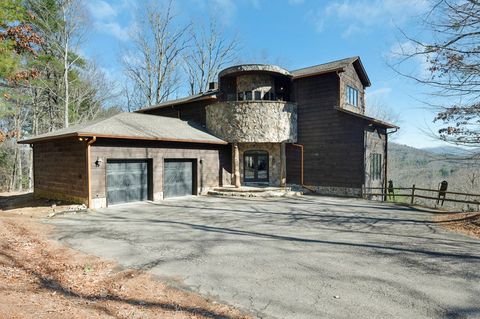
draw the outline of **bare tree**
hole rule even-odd
[[[476,146],[480,145],[480,4],[479,0],[435,0],[430,10],[423,19],[423,23],[428,35],[428,40],[410,37],[406,33],[402,32],[407,41],[398,52],[400,59],[393,67],[401,74],[433,89],[433,97],[440,98],[440,103],[430,101],[429,104],[435,108],[438,113],[433,120],[443,123],[437,135],[443,140],[463,145]],[[414,59],[420,59],[426,67],[426,72],[416,73],[408,73],[402,70],[401,66]]]
[[[70,76],[72,69],[81,61],[81,56],[77,54],[85,38],[88,29],[89,21],[83,0],[57,0],[52,6],[52,2],[43,0],[29,0],[30,5],[34,12],[35,16],[34,23],[40,31],[45,40],[44,42],[49,48],[54,56],[58,57],[62,62],[62,81],[63,85],[61,95],[57,92],[55,92],[57,96],[63,103],[63,126],[68,127],[70,123],[71,88],[72,80]]]
[[[132,47],[122,58],[125,75],[131,81],[130,85],[141,94],[142,104],[151,105],[157,104],[165,100],[178,89],[180,82],[178,71],[181,55],[186,48],[189,40],[187,36],[190,25],[179,25],[176,20],[176,16],[172,13],[174,1],[170,1],[165,9],[152,2],[148,4],[137,13],[136,26],[130,35]]]
[[[238,42],[237,38],[228,39],[220,29],[214,19],[210,23],[208,29],[203,25],[195,29],[191,29],[192,44],[188,51],[184,57],[184,65],[188,78],[190,94],[195,94],[207,91],[209,83],[215,81],[218,75],[219,71],[227,65],[233,62],[237,57]]]

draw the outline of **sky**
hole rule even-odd
[[[418,27],[418,19],[429,9],[427,0],[231,0],[176,0],[175,13],[185,21],[206,21],[212,17],[216,18],[227,36],[237,36],[241,44],[239,56],[241,63],[266,63],[275,64],[291,70],[323,63],[352,56],[359,55],[373,85],[366,90],[366,104],[385,107],[399,116],[395,123],[401,127],[398,133],[392,135],[395,142],[419,148],[442,146],[442,142],[431,137],[430,131],[434,131],[438,127],[432,122],[435,112],[423,103],[429,98],[427,89],[400,75],[391,68],[393,56],[406,42],[402,32],[415,36],[423,32]],[[128,46],[129,34],[134,27],[135,12],[145,3],[141,0],[87,0],[87,7],[90,12],[92,25],[82,53],[96,62],[111,80],[120,81],[123,77],[120,61],[124,48]],[[419,59],[410,63],[408,72],[419,74],[425,71],[425,63]]]

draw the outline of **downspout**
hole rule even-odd
[[[87,141],[87,189],[88,203],[87,207],[90,208],[92,207],[91,184],[91,145],[96,142],[96,136],[92,136],[92,138],[91,139]]]
[[[385,155],[385,167],[384,174],[385,178],[384,183],[385,194],[384,197],[384,201],[387,201],[387,194],[388,180],[387,176],[388,168],[388,135],[391,134],[395,133],[398,131],[398,127],[392,131],[388,132],[386,128],[385,141],[385,151],[384,149]]]

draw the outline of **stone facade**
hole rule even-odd
[[[339,187],[327,186],[306,186],[306,188],[318,194],[323,195],[330,196],[351,197],[361,197],[362,195],[362,189],[360,188]]]
[[[275,101],[242,101],[240,102],[221,102],[210,105],[206,108],[207,114],[207,128],[215,135],[229,142],[277,143],[282,142],[295,143],[297,139],[297,105],[291,102]]]
[[[281,172],[281,151],[279,143],[238,143],[240,158],[240,171],[241,183],[244,184],[244,154],[246,151],[257,150],[267,151],[269,155],[269,186],[280,186]]]
[[[219,77],[221,77],[232,74],[244,72],[257,72],[255,71],[266,72],[275,73],[288,76],[290,75],[290,72],[280,67],[274,65],[258,64],[242,64],[244,65],[239,65],[231,67],[228,68],[223,70],[219,73]]]

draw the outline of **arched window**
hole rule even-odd
[[[268,152],[259,150],[250,150],[245,152],[244,153],[244,182],[258,182],[263,183],[269,181],[269,156]]]

